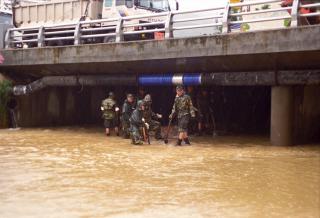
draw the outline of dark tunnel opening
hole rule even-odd
[[[164,126],[168,124],[168,117],[171,111],[175,96],[175,87],[171,86],[119,86],[113,87],[99,86],[97,87],[48,87],[41,91],[30,95],[17,97],[18,125],[22,127],[57,126],[68,126],[95,125],[103,128],[103,122],[101,115],[100,107],[102,100],[106,98],[109,91],[115,92],[117,102],[121,106],[125,98],[127,93],[137,94],[141,88],[147,93],[151,94],[153,103],[152,108],[154,112],[162,114],[163,118],[160,123]],[[208,102],[212,109],[216,125],[217,132],[223,134],[268,134],[270,130],[270,104],[271,88],[266,86],[219,86],[203,87],[195,86],[192,88],[186,86],[186,91],[193,89],[193,93],[188,93],[192,97],[195,107],[198,94],[199,95],[204,88],[208,93]]]

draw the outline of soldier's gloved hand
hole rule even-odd
[[[145,123],[145,126],[148,130],[150,126],[148,123]]]
[[[194,118],[196,117],[195,113],[191,113],[191,117]]]
[[[102,110],[100,111],[104,111],[104,107],[99,108]]]
[[[169,119],[172,119],[173,117],[173,115],[171,113],[169,116]]]
[[[119,107],[116,107],[115,110],[117,112],[120,110]]]
[[[145,119],[143,118],[142,117],[142,122],[146,123],[145,122]]]
[[[156,114],[157,118],[161,119],[162,117],[162,115],[160,114]]]

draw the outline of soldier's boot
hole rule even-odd
[[[133,145],[141,145],[144,143],[139,139],[134,139],[133,141]]]
[[[190,140],[189,142],[189,138],[185,138],[184,140],[186,145],[191,145]]]
[[[132,144],[135,145],[142,145],[143,143],[138,135],[132,135]]]
[[[180,139],[178,139],[176,145],[177,146],[181,146],[182,140]]]

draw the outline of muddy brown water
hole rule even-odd
[[[131,146],[130,141],[115,137],[106,138],[100,128],[50,128],[42,129],[0,130],[0,217],[10,218],[23,217],[134,217],[162,217],[166,218],[179,217],[320,217],[320,145],[285,147],[270,147],[267,137],[242,136],[229,136],[192,138],[192,147],[175,147],[171,138],[169,145],[152,140],[152,145],[140,146]]]

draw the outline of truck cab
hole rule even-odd
[[[127,17],[125,16],[128,16],[141,15],[160,12],[164,12],[178,9],[178,4],[176,1],[168,0],[104,0],[103,5],[102,14],[102,18]]]

